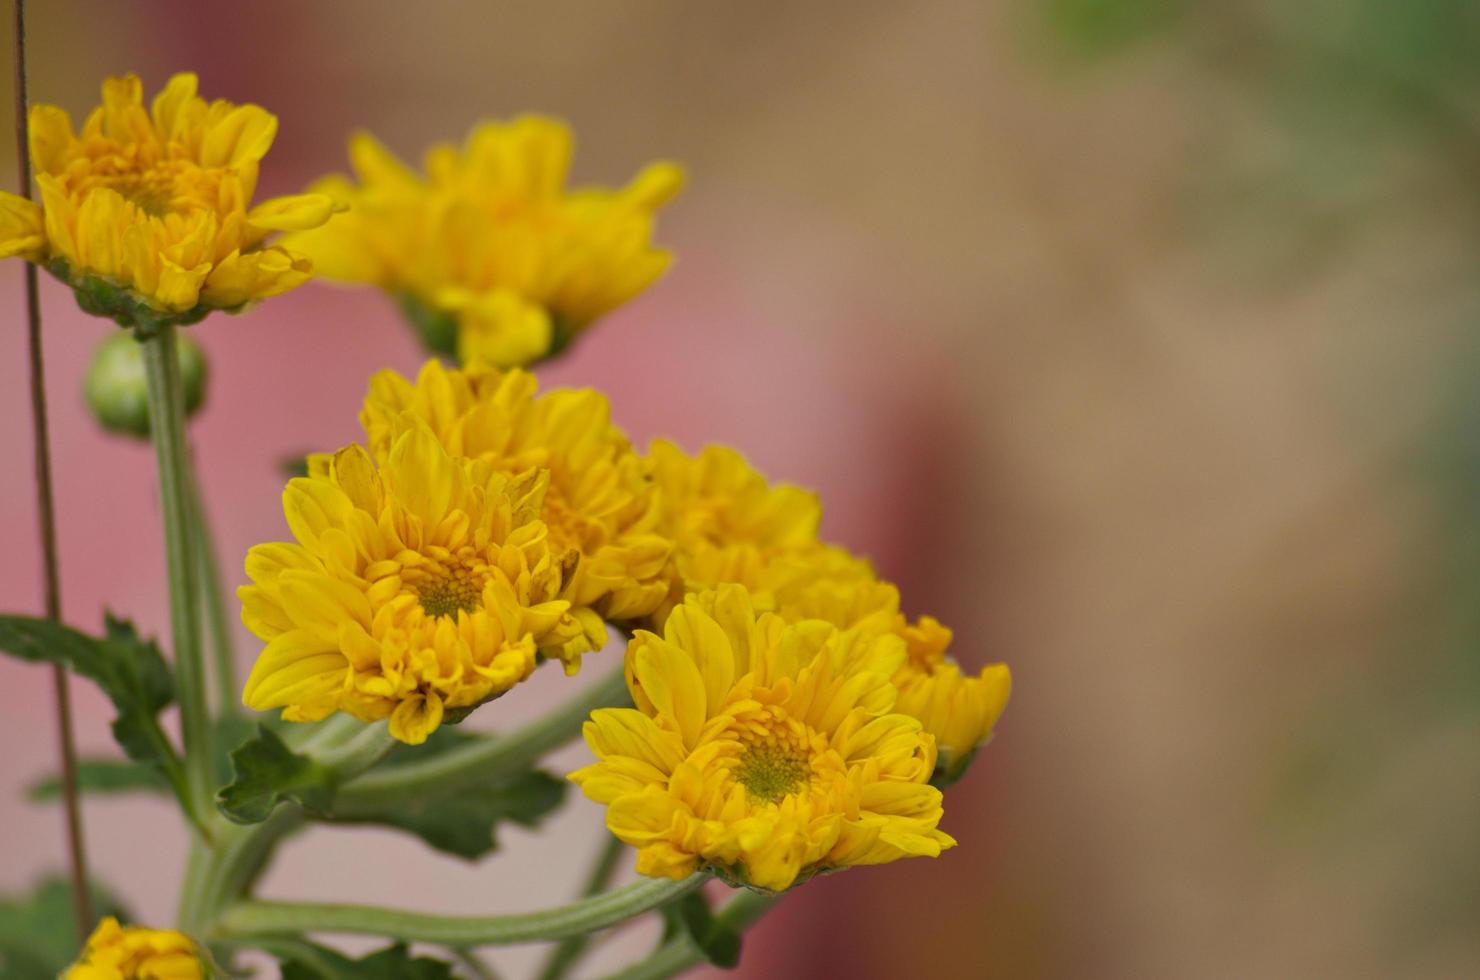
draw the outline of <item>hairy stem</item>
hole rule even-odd
[[[306,818],[298,806],[282,806],[262,823],[249,826],[228,825],[219,835],[216,846],[209,854],[191,906],[180,909],[181,926],[185,931],[199,934],[217,915],[251,887],[274,850],[283,839],[304,826]]]
[[[347,805],[378,804],[430,793],[444,794],[528,766],[532,761],[576,737],[593,709],[630,704],[621,668],[561,706],[505,736],[470,743],[425,760],[367,774],[345,786],[338,798]]]
[[[313,932],[383,936],[405,941],[469,947],[558,940],[606,928],[661,907],[699,887],[707,878],[697,873],[682,880],[649,879],[597,896],[540,912],[488,917],[432,915],[378,907],[334,904],[245,901],[226,911],[217,922],[216,930],[223,938]]]
[[[60,622],[61,614],[58,554],[52,480],[37,268],[28,261],[24,271],[28,331],[29,375],[33,428],[35,481],[47,618]],[[53,665],[52,673],[57,732],[61,762],[61,786],[64,809],[74,919],[80,940],[91,931],[92,915],[76,773],[76,754],[67,672],[59,665]],[[16,140],[20,196],[31,199],[28,117],[29,113],[26,60],[25,1],[14,0],[14,65]]]
[[[688,935],[683,935],[661,946],[647,957],[630,967],[609,976],[606,980],[666,980],[706,961],[706,956]],[[746,890],[741,890],[716,914],[714,923],[717,928],[742,932],[769,911],[779,900],[779,896],[766,896]]]
[[[621,858],[627,849],[625,844],[615,836],[608,835],[589,872],[581,894],[585,897],[596,895],[606,890],[620,865]],[[539,980],[562,980],[580,960],[589,946],[591,936],[584,934],[566,938],[552,948],[539,975]]]
[[[147,379],[151,434],[157,460],[170,596],[172,646],[183,737],[186,781],[193,810],[203,820],[212,810],[211,738],[199,625],[200,604],[197,586],[198,565],[193,545],[190,462],[185,440],[183,391],[179,372],[175,327],[165,323],[140,338]]]

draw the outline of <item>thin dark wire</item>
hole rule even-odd
[[[25,277],[28,326],[30,382],[34,439],[36,491],[45,583],[45,605],[47,618],[61,621],[60,591],[46,396],[45,392],[39,293],[36,265],[25,262]],[[74,912],[79,938],[85,938],[91,930],[92,916],[77,786],[76,757],[68,679],[64,668],[54,665],[53,671],[58,737],[61,752],[62,778]],[[14,0],[16,129],[20,194],[31,199],[31,173],[28,143],[28,99],[26,61],[25,0]]]

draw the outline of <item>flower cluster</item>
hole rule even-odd
[[[194,942],[181,932],[122,925],[111,916],[102,920],[89,938],[79,959],[62,976],[62,980],[207,980],[213,973]]]
[[[433,349],[468,362],[482,361],[502,366],[522,365],[557,353],[596,319],[644,290],[667,268],[671,255],[651,245],[655,212],[683,186],[682,170],[670,163],[653,163],[622,190],[565,188],[573,142],[569,128],[557,120],[529,115],[507,123],[491,122],[474,127],[461,149],[443,143],[426,152],[423,175],[413,172],[367,133],[353,137],[348,151],[357,182],[344,177],[327,177],[313,188],[348,208],[348,213],[323,228],[292,235],[288,242],[313,258],[320,274],[327,278],[376,286],[398,297]]]
[[[88,116],[79,134],[66,111],[51,105],[35,105],[29,118],[30,152],[42,204],[0,192],[0,256],[21,256],[42,264],[73,286],[84,309],[132,325],[153,321],[192,323],[213,309],[235,310],[250,302],[287,291],[308,280],[313,265],[302,254],[264,242],[272,232],[307,230],[328,222],[337,205],[322,193],[280,197],[252,206],[259,165],[277,134],[277,119],[259,106],[200,99],[195,74],[175,74],[146,110],[140,80],[132,75],[104,81],[101,105]]]

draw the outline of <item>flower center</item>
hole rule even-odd
[[[752,800],[778,803],[785,797],[802,789],[809,781],[810,769],[808,757],[800,748],[775,741],[761,741],[747,745],[733,770],[734,779],[745,787]]]
[[[96,187],[108,187],[152,217],[161,218],[172,212],[186,210],[193,205],[217,211],[219,178],[212,173],[181,160],[160,160],[148,162],[114,156],[92,161],[86,170],[69,178],[72,192],[79,197]]]
[[[459,611],[471,613],[482,607],[482,595],[485,575],[462,565],[457,565],[450,568],[444,567],[424,570],[410,585],[419,598],[423,611],[430,617],[455,617]]]

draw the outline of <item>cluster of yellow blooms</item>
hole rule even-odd
[[[103,919],[89,938],[79,959],[62,976],[62,980],[193,980],[208,980],[212,973],[194,942],[180,932],[121,925],[110,916]]]
[[[30,127],[42,204],[0,194],[0,252],[42,263],[70,283],[86,306],[123,320],[183,323],[287,290],[317,274],[378,287],[402,301],[433,346],[465,366],[427,362],[414,380],[386,370],[372,378],[360,415],[365,441],[308,459],[308,474],[288,483],[282,503],[293,541],[252,547],[240,596],[245,624],[265,643],[243,691],[246,705],[308,722],[341,710],[368,722],[387,718],[390,734],[409,745],[522,682],[546,656],[575,672],[615,624],[632,635],[623,663],[634,707],[595,711],[583,733],[598,761],[570,775],[590,799],[606,806],[610,832],[637,849],[640,872],[678,878],[704,868],[731,882],[777,892],[824,871],[939,853],[955,842],[940,830],[941,791],[990,735],[1011,691],[1005,665],[966,674],[948,654],[952,633],[932,618],[906,619],[897,589],[854,554],[818,538],[821,504],[808,490],[770,483],[735,450],[711,445],[693,456],[660,439],[642,455],[612,422],[609,401],[594,389],[540,391],[524,366],[557,352],[595,319],[639,293],[665,270],[671,256],[651,244],[655,213],[682,185],[678,167],[654,163],[623,190],[565,188],[572,139],[563,124],[536,116],[475,127],[462,148],[434,146],[418,175],[365,134],[350,141],[355,180],[327,177],[306,194],[250,205],[259,166],[277,124],[262,108],[198,99],[194,75],[175,75],[146,112],[138,78],[110,79],[79,137],[60,108],[37,106]],[[70,977],[199,977],[201,964],[188,939],[104,922]]]
[[[772,486],[734,450],[712,446],[691,457],[664,440],[642,457],[612,423],[607,399],[590,389],[538,393],[533,376],[522,370],[452,369],[431,360],[413,382],[389,370],[373,378],[360,416],[367,444],[310,459],[309,476],[290,482],[283,504],[296,544],[259,544],[246,560],[253,584],[240,589],[246,624],[267,643],[247,683],[245,700],[253,709],[283,708],[286,719],[312,720],[341,709],[367,721],[388,716],[395,738],[421,743],[452,709],[467,708],[502,694],[533,672],[538,650],[577,670],[581,654],[603,647],[606,622],[637,630],[625,666],[636,709],[596,712],[585,735],[600,761],[572,776],[593,800],[608,805],[611,832],[638,848],[645,873],[681,876],[701,865],[756,887],[779,890],[818,870],[939,852],[952,841],[937,830],[941,797],[931,778],[952,778],[990,733],[1008,698],[1010,679],[1002,664],[968,677],[945,653],[952,634],[928,616],[912,624],[900,613],[898,592],[861,560],[817,538],[821,510],[815,495],[791,486]]]

